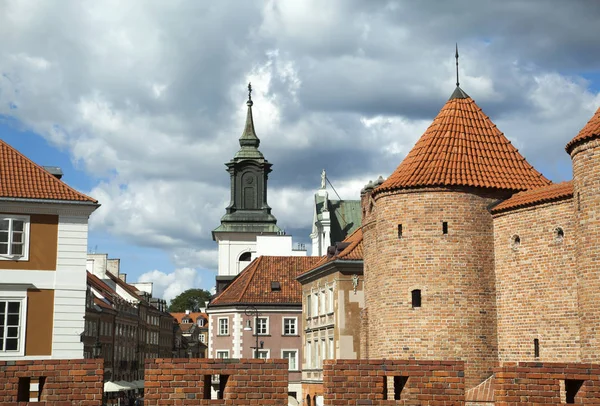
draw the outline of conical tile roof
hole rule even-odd
[[[569,154],[574,146],[581,142],[595,138],[600,138],[600,106],[595,114],[578,134],[575,138],[574,138],[566,145],[566,149]]]
[[[95,203],[98,201],[77,191],[66,184],[26,157],[2,140],[0,140],[0,197],[11,198],[39,199],[48,200],[62,200]]]
[[[375,192],[379,192],[405,188],[437,186],[463,186],[518,191],[544,186],[552,183],[532,167],[489,118],[463,90],[458,87],[431,124],[396,170]]]

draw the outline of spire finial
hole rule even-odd
[[[459,87],[459,64],[458,60],[459,60],[458,46],[456,42],[456,50],[455,54],[456,64],[456,86]]]
[[[252,106],[253,104],[251,97],[252,89],[251,83],[249,81],[248,86],[248,100],[247,104],[248,106]]]

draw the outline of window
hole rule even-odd
[[[203,327],[205,323],[205,320],[203,318],[199,318],[197,321],[197,323],[199,327]]]
[[[223,359],[228,359],[229,357],[229,351],[227,350],[217,350],[216,353],[216,358]]]
[[[416,289],[411,292],[412,302],[412,306],[413,308],[417,308],[421,307],[421,290]]]
[[[397,230],[398,234],[398,237],[399,239],[402,238],[403,234],[403,231],[402,224],[398,224]]]
[[[314,317],[318,316],[318,293],[316,293],[311,297],[313,298],[312,309],[312,314],[310,314]]]
[[[298,351],[296,350],[282,350],[282,358],[288,360],[288,369],[294,371],[298,369],[298,361],[297,363]]]
[[[205,343],[205,334],[200,334],[200,341],[203,343]]]
[[[5,352],[5,355],[17,355],[23,353],[23,349],[22,340],[24,328],[23,317],[25,313],[24,304],[25,303],[24,299],[14,299],[0,299],[0,354]]]
[[[515,251],[519,249],[521,242],[520,238],[518,235],[514,235],[511,239],[511,248]]]
[[[267,335],[269,334],[268,323],[268,318],[266,317],[259,317],[258,319],[257,317],[256,329],[255,334],[262,335]]]
[[[320,314],[326,314],[326,294],[325,290],[322,290],[320,296]]]
[[[227,318],[219,318],[218,321],[219,326],[218,335],[229,335],[229,322],[228,324],[229,319]]]
[[[312,359],[312,343],[311,341],[307,341],[307,345],[305,346],[306,354],[306,367],[310,369],[313,364]]]
[[[269,350],[258,350],[258,358],[261,359],[269,359]]]
[[[333,288],[329,288],[328,293],[328,313],[333,313],[334,311],[334,304]]]
[[[330,359],[334,359],[336,358],[334,352],[334,342],[333,337],[330,337],[329,340],[329,354],[328,358]]]
[[[308,318],[309,316],[310,318],[312,310],[311,305],[311,295],[308,295],[306,298],[306,306],[307,310],[306,314]]]
[[[540,352],[539,339],[534,339],[534,356],[535,358],[539,358],[540,354]]]
[[[442,231],[444,235],[448,234],[448,222],[444,222],[446,221],[442,222]]]
[[[328,359],[327,358],[327,352],[326,343],[325,339],[322,339],[321,342],[321,348],[322,360]]]
[[[283,321],[283,335],[296,335],[298,334],[296,326],[297,326],[297,319],[295,318],[284,318]]]
[[[27,260],[28,258],[29,217],[25,216],[0,216],[0,259],[9,260]]]
[[[564,230],[560,227],[556,227],[554,231],[555,237],[555,242],[561,243],[564,239]]]

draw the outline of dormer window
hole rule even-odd
[[[29,224],[29,216],[4,216],[0,215],[0,260],[28,260]]]
[[[271,281],[271,291],[281,291],[281,285],[279,281]]]

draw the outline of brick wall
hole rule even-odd
[[[368,340],[366,356],[371,359],[441,359],[465,361],[466,388],[475,386],[490,376],[497,361],[496,315],[494,278],[493,225],[488,206],[496,201],[499,195],[485,195],[474,189],[461,190],[437,188],[384,193],[376,196],[376,202],[370,214],[368,195],[363,196],[363,204],[367,204],[363,221],[364,248],[365,302],[368,313]],[[413,308],[410,295],[413,290],[421,290],[421,307]],[[443,235],[443,221],[448,223],[448,233]],[[398,236],[398,224],[402,224],[402,238]]]
[[[580,281],[578,293],[579,297],[579,311],[581,330],[582,362],[600,362],[600,305],[600,252],[600,217],[598,213],[600,205],[600,140],[595,139],[576,146],[571,152],[573,167],[574,207],[576,230],[576,245],[575,252],[576,256],[578,277]]]
[[[494,216],[494,233],[498,328],[498,354],[500,362],[513,361],[580,362],[580,334],[577,301],[577,283],[574,253],[576,236],[573,221],[573,199],[560,201],[499,214]],[[534,355],[534,339],[539,340],[539,358]],[[521,243],[514,247],[510,239],[518,234]],[[564,237],[558,238],[556,227],[563,229]]]
[[[288,360],[232,359],[165,359],[153,359],[146,363],[145,376],[145,406],[166,405],[172,406],[181,405],[220,405],[287,405],[288,399]],[[221,400],[210,400],[211,375],[220,376],[221,394]]]
[[[75,360],[45,360],[23,361],[8,361],[0,362],[0,389],[0,406],[35,404],[36,398],[43,404],[61,406],[73,405],[84,406],[101,406],[103,390],[103,359],[85,360],[77,359]]]
[[[537,363],[531,362],[523,362],[519,363],[508,363],[495,370],[495,394],[496,406],[554,405],[568,403],[583,405],[594,404],[600,404],[600,365],[596,364]],[[574,394],[576,388],[580,388],[575,395]],[[575,397],[568,400],[570,395]]]
[[[333,405],[395,405],[399,404],[412,405],[428,405],[432,406],[453,405],[457,406],[464,405],[465,394],[464,375],[464,363],[457,361],[382,360],[326,360],[324,366],[324,404],[328,406]]]

